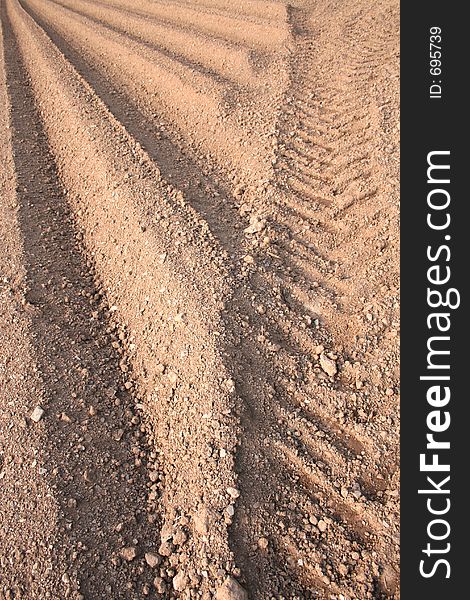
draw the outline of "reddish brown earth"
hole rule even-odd
[[[215,600],[322,598],[344,600],[399,597],[399,553],[398,192],[398,3],[393,0],[294,0],[290,2],[257,0],[0,0],[0,234],[0,330],[0,598],[33,600],[177,598]]]

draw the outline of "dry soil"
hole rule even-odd
[[[398,2],[394,0],[238,0],[0,0],[0,598],[30,600],[171,598],[229,600],[311,599],[353,600],[399,598],[399,483],[398,90]]]

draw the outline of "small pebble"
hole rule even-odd
[[[173,579],[172,584],[173,582],[173,587],[175,591],[183,591],[187,588],[188,584],[188,579],[184,571],[180,571]]]
[[[228,487],[226,491],[231,497],[235,499],[239,497],[240,495],[240,493],[238,489],[232,487]]]
[[[173,536],[173,543],[177,546],[179,546],[185,543],[187,539],[187,535],[185,533],[182,529],[178,529]]]
[[[135,558],[137,554],[136,549],[135,547],[125,547],[120,551],[120,555],[127,561],[131,561]]]
[[[322,532],[325,532],[327,529],[327,525],[325,521],[321,520],[319,520],[317,525],[318,529]]]
[[[160,556],[154,553],[150,552],[146,553],[145,554],[145,560],[149,567],[153,568],[157,567],[160,563],[161,561]]]
[[[232,577],[227,577],[221,586],[217,589],[216,596],[216,600],[248,600],[248,594],[236,580]]]
[[[34,409],[30,416],[31,420],[36,423],[40,421],[44,415],[44,411],[41,406],[37,405]]]
[[[171,385],[175,385],[177,381],[178,378],[176,373],[174,372],[169,372],[167,378],[168,376],[168,381],[169,381]]]
[[[263,550],[265,550],[267,549],[269,544],[268,540],[264,537],[262,537],[258,539],[258,547]]]
[[[166,591],[166,584],[164,580],[160,577],[158,576],[154,578],[153,584],[158,594],[164,594]]]
[[[336,362],[330,358],[324,353],[323,352],[320,356],[320,365],[324,372],[328,374],[331,377],[337,374],[337,369]]]
[[[173,546],[170,542],[166,541],[161,544],[158,551],[161,556],[165,556],[167,557],[171,555],[173,551],[174,547]]]

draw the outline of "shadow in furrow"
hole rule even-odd
[[[66,561],[70,572],[63,575],[64,597],[81,592],[88,598],[132,598],[153,580],[150,569],[144,568],[143,553],[155,547],[157,528],[149,525],[157,517],[147,511],[145,436],[135,411],[133,394],[125,389],[128,366],[116,341],[115,326],[108,322],[106,303],[94,281],[91,264],[84,256],[71,212],[61,185],[26,70],[21,60],[21,55],[3,5],[4,38],[16,174],[19,223],[22,231],[27,274],[27,308],[32,316],[33,343],[44,390],[44,415],[38,426],[45,428],[47,443],[42,458],[44,476],[50,478],[62,515],[62,524],[51,550],[52,554]],[[138,554],[135,560],[127,562],[120,557],[120,551],[126,546],[136,546]]]
[[[165,123],[161,115],[155,115],[155,119],[158,123],[152,121],[139,107],[135,101],[108,81],[105,74],[97,67],[88,63],[81,54],[74,49],[61,34],[51,28],[39,14],[20,0],[20,4],[24,9],[46,33],[51,40],[70,62],[84,80],[89,84],[115,117],[122,123],[131,136],[138,141],[162,172],[166,180],[176,188],[183,192],[187,200],[202,216],[224,248],[231,252],[241,252],[239,248],[243,243],[243,223],[237,211],[228,206],[226,199],[229,193],[227,188],[214,182],[213,178],[204,175],[199,164],[178,146],[166,131],[173,129],[170,124]]]
[[[70,13],[74,16],[88,21],[98,26],[120,35],[124,35],[130,40],[162,55],[168,59],[179,62],[182,65],[212,79],[228,88],[226,95],[227,104],[231,93],[232,94],[240,87],[228,78],[212,69],[186,57],[179,53],[170,50],[165,47],[145,38],[145,34],[137,35],[125,30],[125,29],[82,11],[71,7],[56,0],[51,0],[52,3]],[[109,8],[109,5],[103,5]]]

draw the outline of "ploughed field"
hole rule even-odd
[[[292,0],[0,0],[0,330],[0,599],[86,599],[197,598],[222,600],[327,598],[340,600],[398,597],[399,380],[398,375],[398,4],[393,0]]]

